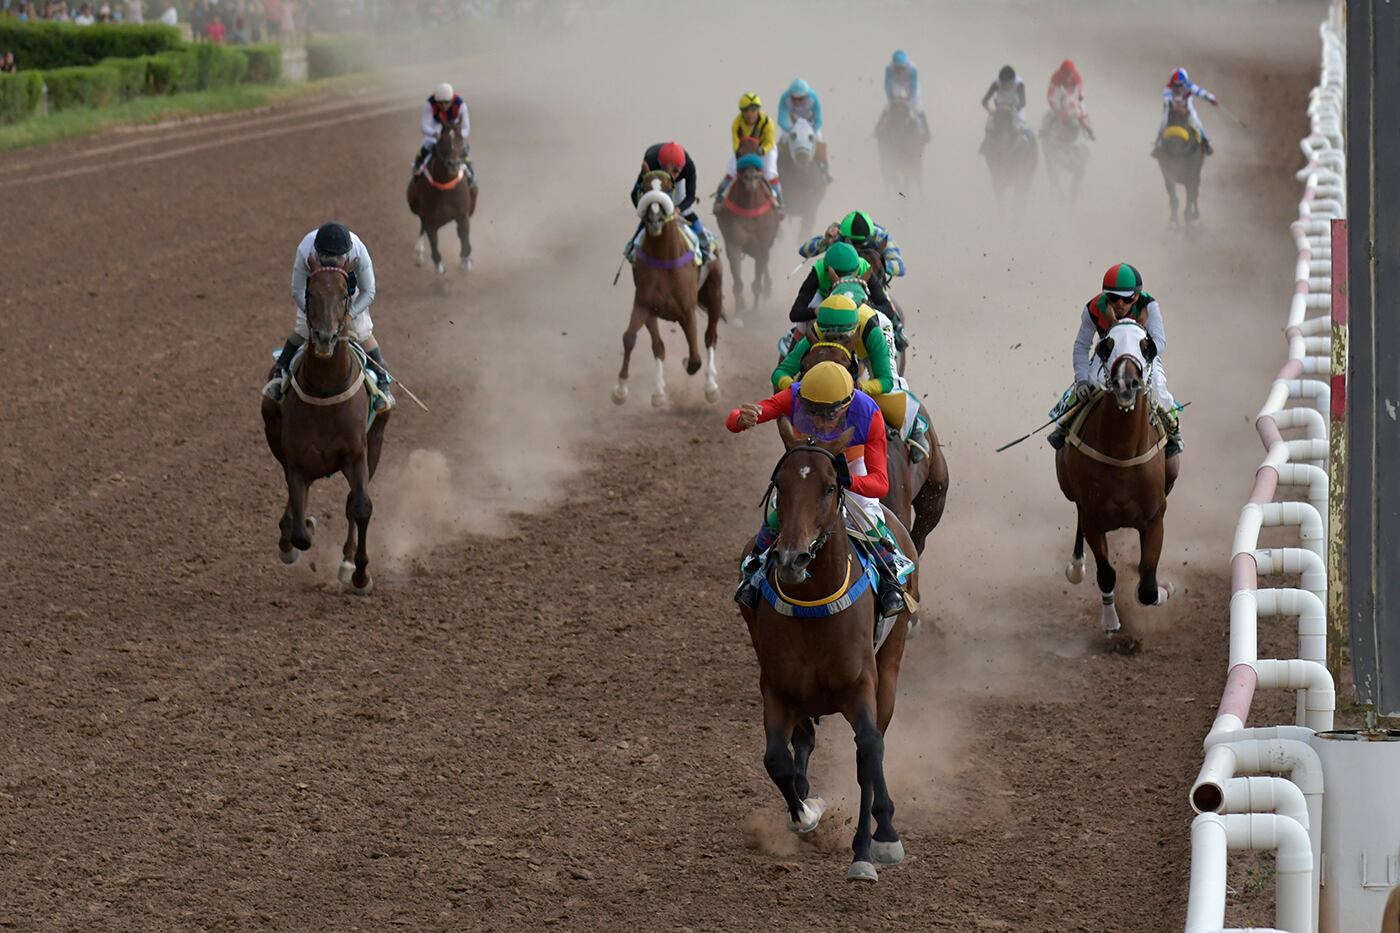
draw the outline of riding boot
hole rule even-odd
[[[1047,441],[1052,448],[1058,451],[1064,447],[1067,439],[1068,429],[1068,425],[1066,421],[1057,422],[1057,423],[1049,435],[1047,435]]]
[[[372,406],[375,412],[383,412],[392,409],[395,404],[395,399],[388,387],[392,380],[384,364],[381,347],[366,352],[374,367],[374,377],[381,393],[372,397]]]
[[[292,360],[297,350],[303,342],[294,335],[286,340],[268,376],[269,380],[263,390],[263,395],[275,402],[281,402],[283,394],[283,384],[287,377]]]
[[[426,148],[421,147],[415,157],[412,168],[412,173],[416,175],[420,171],[425,160],[430,150]]]
[[[909,437],[906,441],[909,451],[910,462],[918,463],[931,454],[927,435],[928,425],[921,412],[916,417]]]
[[[1202,151],[1206,156],[1213,154],[1213,148],[1208,138],[1202,132],[1201,137],[1201,145]]]
[[[785,211],[785,207],[782,192],[781,183],[777,180],[772,180],[770,186],[774,195],[775,202],[774,206],[776,211],[781,214]]]
[[[829,163],[825,160],[823,160],[818,162],[819,167],[823,174],[825,181],[829,184],[834,181],[829,169]]]
[[[894,543],[886,539],[879,542],[874,548],[875,556],[884,566],[884,571],[878,574],[877,602],[880,616],[885,617],[897,615],[906,609],[903,588],[897,578],[897,569],[894,557],[895,549]]]
[[[1158,408],[1158,415],[1166,435],[1165,457],[1169,458],[1179,455],[1185,447],[1180,432],[1180,415],[1178,411],[1162,408]]]
[[[714,199],[714,207],[713,211],[717,216],[722,209],[725,195],[734,178],[726,175],[721,181],[715,192]]]
[[[761,598],[761,590],[755,581],[763,566],[763,556],[767,549],[762,544],[761,535],[741,564],[741,581],[734,595],[735,601],[750,608],[756,608]]]
[[[643,229],[644,224],[639,222],[637,229],[634,233],[628,240],[624,248],[624,256],[628,263],[634,262],[638,238]]]

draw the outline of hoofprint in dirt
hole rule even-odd
[[[538,193],[480,225],[480,256],[515,257],[447,301],[412,269],[401,199],[417,101],[316,129],[336,158],[312,173],[293,121],[201,137],[200,151],[47,181],[43,164],[0,171],[19,235],[9,245],[0,326],[11,359],[0,451],[12,512],[1,547],[0,698],[5,724],[0,773],[0,920],[18,928],[542,928],[848,926],[851,918],[936,929],[1179,929],[1188,863],[1186,793],[1224,672],[1227,589],[1220,528],[1208,511],[1259,459],[1246,420],[1278,359],[1242,354],[1287,300],[1295,144],[1315,60],[1315,17],[1271,4],[1247,55],[1227,46],[1219,21],[1168,24],[1198,48],[1190,67],[1250,113],[1254,137],[1213,125],[1212,217],[1220,217],[1188,245],[1112,225],[1134,180],[1092,174],[1079,233],[1046,224],[1012,238],[983,227],[956,191],[937,225],[898,200],[870,204],[899,234],[912,269],[899,297],[916,311],[914,377],[935,408],[959,486],[926,552],[926,609],[946,635],[910,643],[888,769],[910,858],[871,891],[827,883],[849,841],[845,735],[824,726],[813,768],[817,793],[830,793],[829,834],[799,849],[764,832],[782,817],[763,769],[752,651],[728,597],[778,440],[736,444],[719,423],[724,409],[763,391],[773,340],[727,338],[728,393],[714,409],[678,386],[673,408],[613,411],[604,398],[616,360],[616,306],[606,288],[620,244],[593,236],[603,216],[627,217],[625,192],[604,185],[648,143],[585,131],[626,117],[560,111],[491,56],[462,67],[478,91],[473,153],[506,190]],[[988,452],[1063,388],[1073,313],[1108,262],[1134,260],[1163,293],[1175,346],[1197,351],[1199,374],[1174,372],[1178,394],[1194,399],[1178,501],[1183,531],[1164,560],[1185,591],[1136,658],[1103,655],[1060,571],[1066,529],[1048,451]],[[331,584],[326,552],[288,574],[267,555],[266,518],[282,495],[250,412],[271,346],[292,322],[285,267],[298,236],[332,216],[350,224],[374,252],[381,291],[376,328],[390,363],[434,409],[433,419],[400,411],[374,521],[401,525],[399,552],[368,601],[350,601]],[[1128,121],[1177,63],[1155,53],[1097,77],[1099,119],[1114,96]],[[939,56],[971,72],[981,52],[950,37],[1001,33],[1028,55],[1040,46],[984,11],[943,16]],[[564,125],[578,130],[575,162],[601,179],[582,193],[532,153]],[[1129,134],[1102,134],[1099,166],[1128,161]],[[1016,328],[969,327],[969,308],[1012,311]],[[1114,19],[1088,30],[1105,43],[1141,33],[1142,24]],[[683,100],[706,101],[712,75],[680,71]],[[763,59],[754,80],[787,81],[801,61]],[[597,100],[624,101],[631,75],[602,75]],[[831,131],[847,165],[869,125]],[[1011,374],[1004,398],[979,382],[999,359]],[[595,45],[549,50],[584,74]],[[318,517],[343,520],[340,493],[312,502]],[[218,263],[191,245],[209,228],[220,232]],[[636,24],[612,19],[595,39],[615,41]],[[677,89],[642,90],[660,113]],[[1160,210],[1160,190],[1144,182],[1143,210]],[[814,25],[797,36],[805,55],[824,33]],[[842,37],[875,57],[878,37]],[[1203,314],[1220,297],[1234,300],[1230,315]],[[1067,21],[1063,41],[1090,27]]]

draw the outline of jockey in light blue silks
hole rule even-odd
[[[827,182],[831,182],[826,144],[823,134],[823,119],[820,99],[804,79],[796,78],[780,98],[778,117],[779,128],[785,135],[791,131],[796,120],[805,119],[813,128],[815,135],[815,159]]]
[[[880,123],[883,123],[889,111],[889,103],[895,100],[906,101],[910,109],[918,119],[926,137],[929,135],[929,127],[921,103],[919,75],[918,69],[903,50],[896,50],[884,70],[884,87],[887,100],[885,111],[881,115]]]

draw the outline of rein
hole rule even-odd
[[[772,197],[770,188],[770,196],[758,206],[748,207],[738,205],[733,199],[733,194],[738,185],[734,183],[726,193],[723,203],[724,208],[738,217],[751,218],[762,216],[773,210],[776,200]]]
[[[821,348],[834,348],[843,352],[847,359],[849,365],[855,363],[856,357],[852,350],[845,345],[837,342],[823,340],[812,344],[809,348],[809,352]]]
[[[1142,465],[1149,462],[1167,445],[1166,433],[1159,428],[1159,440],[1147,451],[1134,457],[1126,459],[1113,458],[1095,449],[1081,438],[1080,431],[1089,414],[1108,396],[1104,393],[1083,408],[1071,424],[1067,437],[1067,442],[1092,460],[1114,467],[1126,468]]]

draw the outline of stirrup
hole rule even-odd
[[[264,387],[262,391],[263,396],[275,402],[281,402],[284,394],[283,384],[285,378],[280,374],[273,377]]]
[[[904,612],[907,608],[902,587],[896,584],[888,582],[883,577],[877,596],[880,616],[885,617],[892,616]]]
[[[1058,451],[1064,447],[1067,439],[1067,428],[1062,424],[1058,424],[1054,430],[1046,438],[1048,444],[1054,449]]]
[[[746,575],[737,588],[733,597],[734,601],[755,610],[761,599],[761,591],[753,582],[752,576]]]
[[[909,455],[911,463],[917,463],[931,455],[931,451],[926,443],[927,433],[920,434],[912,434],[905,442],[909,450]]]

